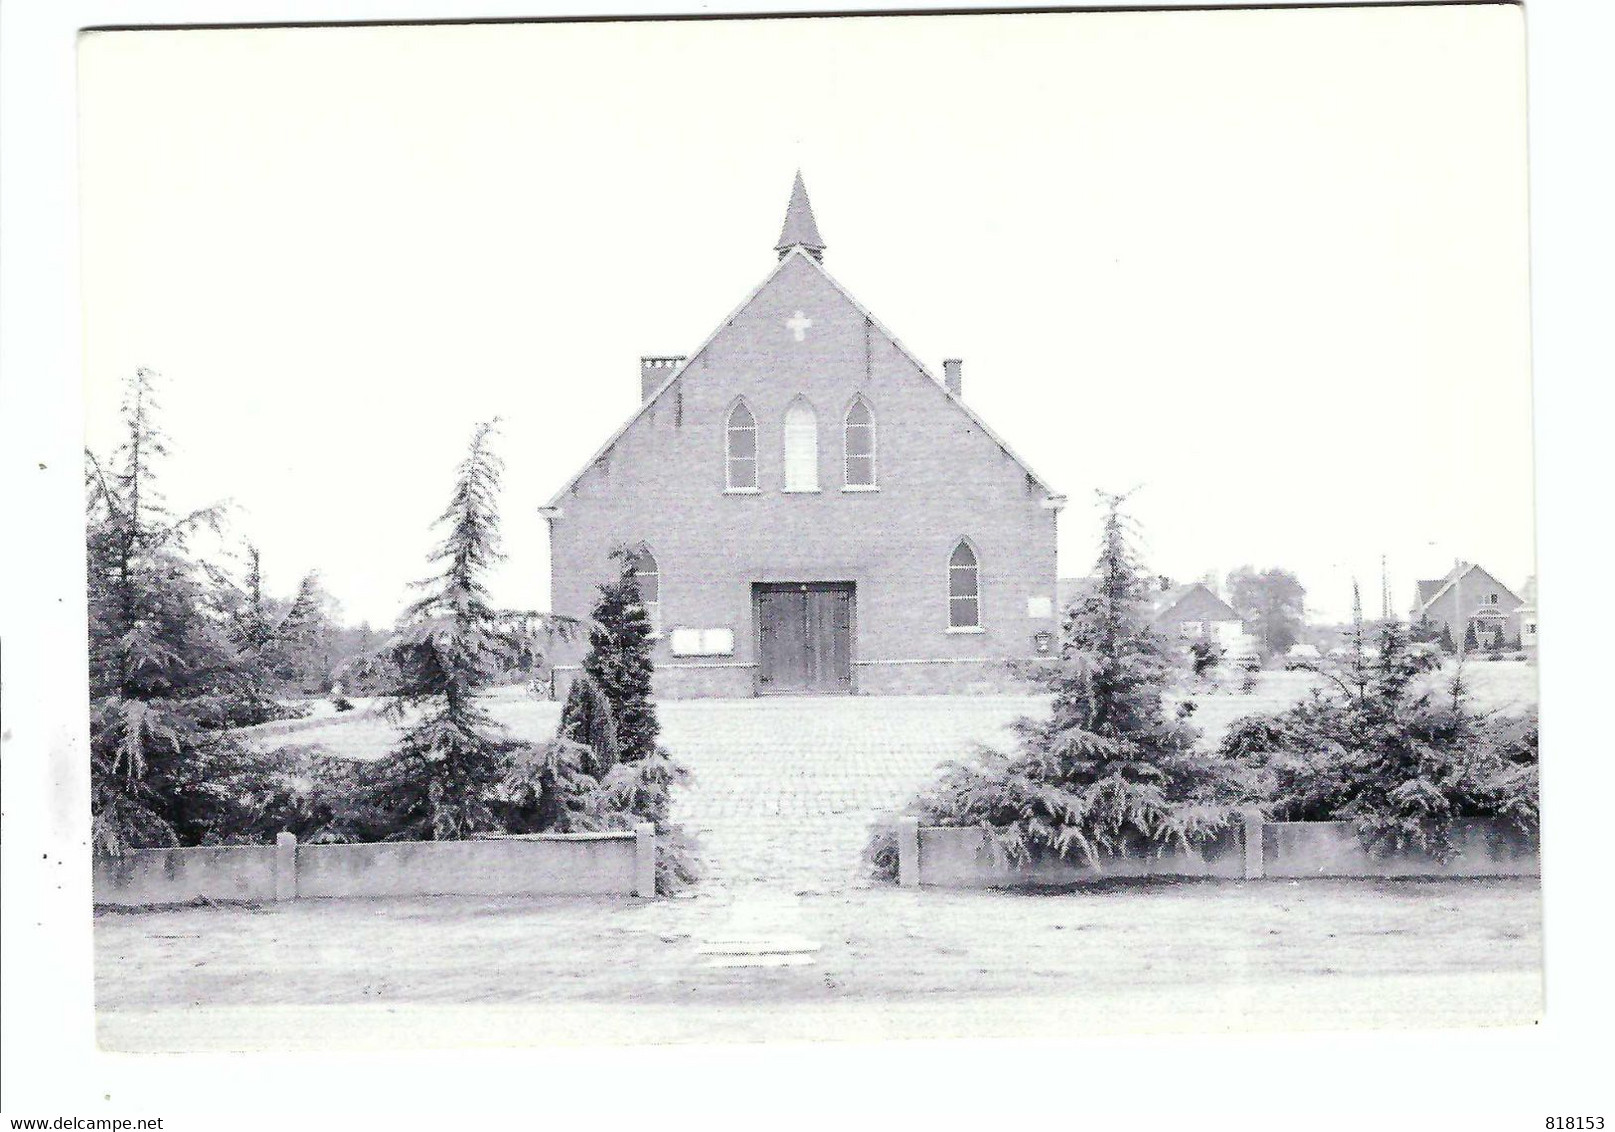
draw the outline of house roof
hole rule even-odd
[[[1176,621],[1241,621],[1237,612],[1202,582],[1177,585],[1154,595],[1152,616],[1157,622]]]
[[[815,254],[815,258],[827,248],[818,230],[801,171],[797,170],[776,250],[782,254],[794,247],[800,246]]]
[[[1441,579],[1418,582],[1419,607],[1414,612],[1421,613],[1442,596],[1457,583],[1461,581],[1471,573],[1478,570],[1487,575],[1509,598],[1518,603],[1521,599],[1487,571],[1475,563],[1463,563]],[[1427,587],[1435,588],[1426,597]]]
[[[1150,596],[1151,600],[1151,615],[1156,618],[1167,613],[1182,601],[1193,587],[1187,584],[1183,584],[1164,589],[1153,591]]]
[[[726,318],[722,320],[705,341],[644,400],[636,410],[551,498],[544,508],[556,508],[582,478],[675,383],[688,368],[707,351],[718,337],[758,296],[797,257],[814,269],[912,364],[935,384],[945,397],[1008,456],[1046,495],[1054,506],[1062,505],[1066,500],[967,405],[946,387],[944,383],[831,275],[805,245],[797,244],[787,250],[773,269]]]
[[[1239,614],[1204,583],[1197,582],[1174,586],[1164,590],[1156,590],[1147,595],[1149,606],[1146,612],[1152,621],[1240,621]],[[1099,581],[1091,576],[1057,578],[1057,599],[1062,609],[1077,600],[1092,595]]]

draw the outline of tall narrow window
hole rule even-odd
[[[725,463],[726,489],[752,491],[757,489],[757,432],[755,419],[744,401],[738,401],[731,410],[726,423],[726,458]]]
[[[808,401],[799,397],[790,404],[784,418],[785,492],[811,492],[819,490],[818,472],[817,429],[816,415]]]
[[[844,485],[849,488],[874,488],[876,484],[876,441],[874,417],[868,405],[860,397],[848,410],[844,423]]]
[[[661,618],[659,594],[659,568],[656,560],[648,547],[642,545],[634,551],[633,562],[635,580],[641,604],[646,611],[654,632],[661,633]]]
[[[968,542],[961,540],[954,549],[949,561],[949,627],[957,629],[980,628],[980,613],[979,569],[976,555]]]

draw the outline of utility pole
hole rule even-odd
[[[1462,561],[1455,557],[1454,564],[1454,599],[1455,621],[1461,621],[1456,636],[1457,655],[1461,662],[1465,655],[1465,641],[1467,636],[1468,620],[1463,612],[1462,593]]]

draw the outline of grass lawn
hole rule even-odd
[[[330,754],[365,759],[380,757],[394,745],[398,728],[376,715],[380,701],[358,701],[356,711],[335,716],[323,710],[310,719],[243,729],[242,733],[267,747],[290,745],[318,746]],[[1307,672],[1265,671],[1259,674],[1254,693],[1237,692],[1238,680],[1230,675],[1224,678],[1229,690],[1195,692],[1186,696],[1197,704],[1193,722],[1203,731],[1205,745],[1215,745],[1235,720],[1250,713],[1281,710],[1321,683],[1320,678]],[[1537,703],[1537,669],[1534,665],[1504,662],[1468,663],[1466,675],[1477,708],[1519,711]],[[539,738],[553,735],[561,705],[533,698],[522,684],[492,690],[486,702],[493,715],[519,738]],[[1005,704],[1004,720],[1037,708],[1037,697],[932,698],[942,712],[947,706],[996,699]],[[680,701],[662,705],[663,713],[713,703],[722,701]],[[1450,661],[1442,673],[1426,678],[1431,687],[1442,687],[1453,671]]]
[[[449,898],[293,902],[281,905],[97,914],[94,938],[102,1045],[111,1048],[246,1048],[325,1044],[681,1040],[1117,1031],[1528,1024],[1540,1014],[1540,903],[1536,881],[1320,881],[1136,883],[1041,895],[864,887],[794,899],[774,910],[773,929],[815,944],[797,966],[715,966],[707,944],[734,936],[734,909],[721,897],[661,901]]]

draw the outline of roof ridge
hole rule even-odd
[[[557,507],[565,495],[572,490],[592,466],[614,446],[632,426],[710,346],[713,342],[783,269],[792,254],[799,254],[812,263],[812,258],[799,248],[792,248],[729,314],[719,321],[714,329],[696,350],[657,387],[649,396],[644,398],[634,412],[552,497],[545,508]]]
[[[1065,501],[1065,496],[1055,490],[969,406],[947,389],[946,385],[842,284],[824,266],[807,248],[799,244],[788,248],[774,267],[714,329],[698,348],[652,392],[608,439],[551,498],[544,508],[556,508],[583,477],[708,349],[717,338],[797,256],[817,269],[831,286],[893,344],[904,357],[1029,476],[1057,506]]]
[[[1035,471],[1027,461],[1016,452],[969,406],[957,396],[888,328],[838,281],[818,259],[806,254],[806,259],[877,329],[925,376],[938,386],[947,398],[970,418],[977,426],[1030,476],[1052,499],[1064,501],[1065,496],[1055,491],[1045,479]]]

